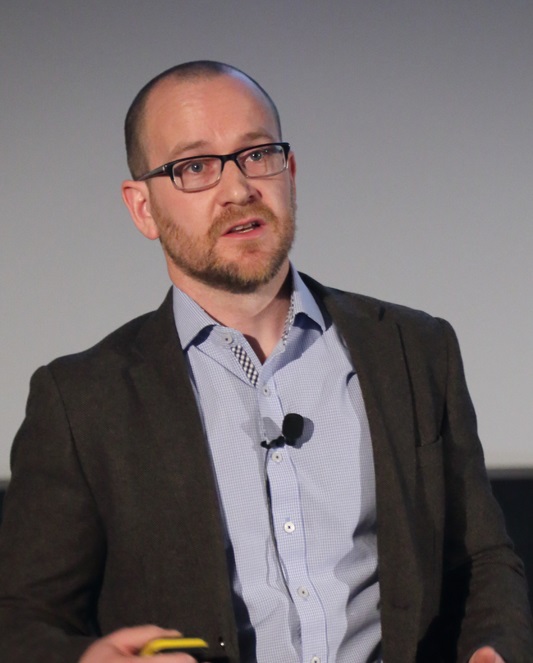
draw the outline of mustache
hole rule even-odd
[[[278,223],[278,218],[268,206],[259,201],[255,201],[245,206],[235,207],[230,207],[222,211],[214,220],[208,234],[211,237],[217,237],[222,233],[230,226],[234,225],[246,218],[257,216],[267,223]]]

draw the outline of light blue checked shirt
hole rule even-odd
[[[294,268],[292,314],[287,322],[286,332],[263,366],[242,333],[218,324],[188,296],[174,287],[174,310],[177,329],[186,357],[211,452],[227,537],[227,559],[232,581],[243,663],[373,663],[379,660],[381,634],[377,569],[375,487],[371,441],[359,381],[339,332],[319,307]],[[266,451],[259,442],[279,437],[284,416],[291,411],[304,416],[304,432],[295,447],[285,446]],[[240,344],[258,373],[255,387],[232,348]]]

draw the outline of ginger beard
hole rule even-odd
[[[295,234],[295,220],[296,206],[294,190],[291,186],[290,206],[284,217],[279,217],[267,206],[258,200],[243,207],[231,207],[224,211],[216,218],[205,236],[192,236],[179,226],[160,210],[156,202],[152,200],[152,215],[157,224],[160,235],[160,241],[166,254],[176,267],[190,277],[211,287],[237,294],[252,293],[259,287],[271,281],[281,268],[292,246]],[[269,248],[265,248],[263,238],[235,242],[233,249],[234,257],[225,256],[219,245],[221,237],[226,229],[239,223],[244,218],[256,215],[263,219],[277,241]]]

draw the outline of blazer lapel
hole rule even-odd
[[[415,660],[418,619],[421,601],[421,576],[416,557],[416,485],[415,481],[416,465],[415,449],[416,431],[411,390],[400,333],[397,324],[389,319],[378,301],[325,288],[308,277],[304,277],[308,286],[315,292],[332,317],[347,345],[360,381],[371,433],[376,477],[378,559],[381,599],[381,616],[383,636],[383,659],[389,661]]]
[[[223,530],[215,480],[201,421],[173,318],[171,290],[161,308],[149,318],[137,337],[138,363],[131,367],[130,374],[139,395],[139,407],[145,408],[150,438],[140,441],[142,448],[138,451],[143,464],[139,477],[139,489],[146,499],[146,508],[159,516],[153,527],[156,538],[153,543],[153,550],[148,553],[154,561],[147,570],[149,589],[154,595],[153,609],[160,623],[182,628],[175,622],[176,594],[172,589],[179,587],[181,594],[187,595],[185,608],[191,615],[191,628],[205,628],[204,624],[212,624],[211,633],[197,630],[192,635],[199,634],[214,646],[211,655],[236,657],[230,660],[238,660],[238,648],[226,559]],[[219,639],[225,642],[224,650],[218,645]]]

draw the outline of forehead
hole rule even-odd
[[[158,159],[180,158],[179,152],[196,145],[209,149],[230,151],[243,146],[237,143],[249,135],[267,140],[279,140],[279,134],[273,112],[262,92],[245,79],[236,75],[221,75],[215,77],[186,80],[167,79],[160,82],[149,95],[145,106],[143,136],[148,157]]]

